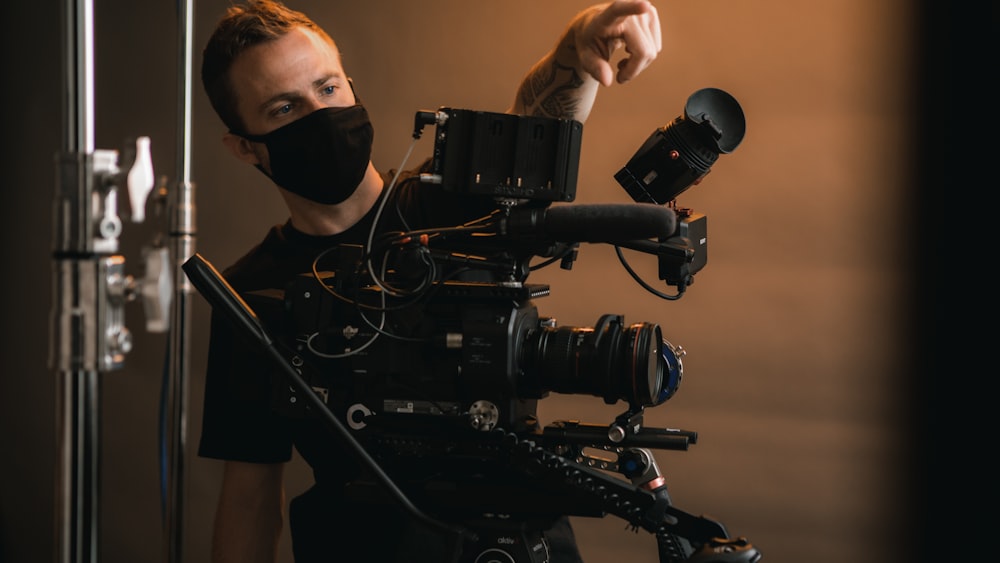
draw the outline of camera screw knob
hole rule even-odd
[[[468,411],[470,423],[473,429],[484,431],[492,430],[496,424],[499,418],[499,411],[495,404],[489,401],[483,400],[473,402]]]
[[[627,434],[625,429],[620,425],[614,424],[609,427],[608,432],[608,439],[613,443],[619,443],[624,440]]]

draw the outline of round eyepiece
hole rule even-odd
[[[729,153],[736,149],[744,137],[746,128],[745,118],[742,108],[735,98],[728,93],[718,88],[705,88],[697,91],[691,95],[687,101],[684,112],[685,118],[702,126],[713,140],[720,153]]]

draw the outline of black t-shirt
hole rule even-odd
[[[330,428],[315,416],[290,416],[286,409],[274,408],[281,395],[283,382],[259,344],[236,332],[221,312],[212,312],[202,431],[198,455],[218,459],[260,463],[279,463],[291,460],[293,446],[313,470],[316,484],[306,493],[292,500],[289,517],[296,563],[342,560],[447,562],[451,556],[453,539],[412,520],[396,503],[361,503],[347,499],[343,485],[359,478],[362,468],[354,451],[344,445]],[[270,328],[284,310],[281,293],[295,277],[312,272],[317,256],[338,245],[365,245],[379,209],[377,233],[411,229],[452,226],[487,215],[496,206],[484,198],[444,192],[439,186],[416,182],[417,174],[429,167],[429,160],[416,170],[400,173],[385,205],[380,205],[388,189],[363,219],[340,235],[310,236],[295,230],[290,223],[272,227],[263,241],[222,273],[231,286],[245,298]],[[567,518],[560,518],[545,536],[553,554],[552,563],[580,561]],[[392,172],[383,176],[387,188],[392,180]]]

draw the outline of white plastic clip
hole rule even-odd
[[[127,184],[132,211],[131,218],[133,223],[142,223],[145,218],[145,207],[147,199],[154,186],[155,181],[150,148],[150,137],[143,136],[136,139],[136,153],[134,162],[127,175]]]

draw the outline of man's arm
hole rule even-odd
[[[644,70],[656,57],[662,47],[659,18],[656,8],[648,0],[618,0],[589,7],[575,16],[553,50],[532,67],[519,87],[510,113],[572,119],[584,122],[592,109],[599,85],[610,86],[615,78],[619,84],[628,82]],[[615,51],[623,46],[627,54],[618,64],[617,77],[610,61]]]
[[[212,546],[212,563],[272,563],[276,562],[278,542],[283,523],[284,492],[282,475],[284,464],[262,464],[226,461],[222,483],[222,488],[216,513]]]

